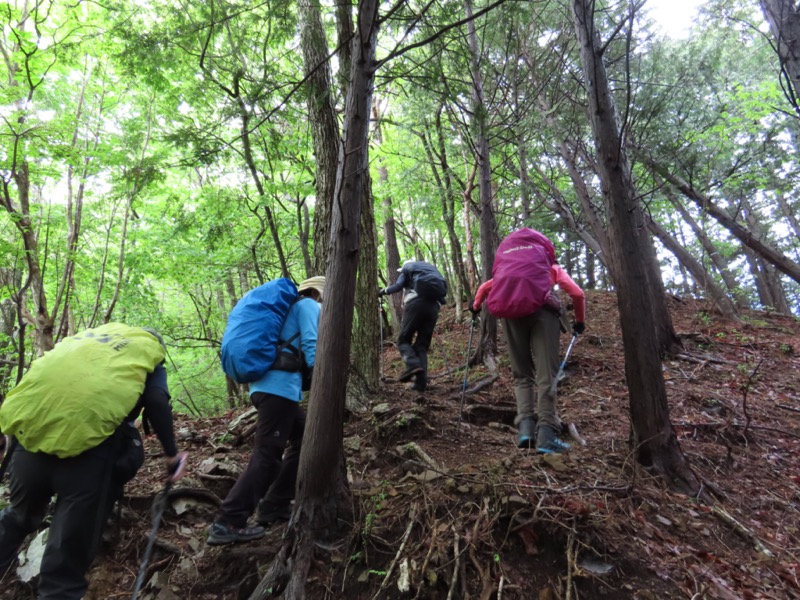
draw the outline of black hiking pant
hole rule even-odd
[[[39,600],[79,600],[89,587],[85,575],[95,557],[107,512],[106,508],[117,451],[113,435],[98,446],[71,458],[60,458],[49,454],[29,452],[20,445],[16,448],[10,464],[10,505],[0,513],[0,576],[12,564],[26,536],[39,528],[45,516],[52,497],[56,497],[55,508],[41,565],[38,593]]]
[[[423,371],[417,378],[417,385],[424,389],[424,382],[427,382],[427,373],[428,353],[440,308],[439,302],[421,298],[417,298],[405,305],[397,346],[407,368],[421,367]]]
[[[299,403],[277,395],[255,392],[250,399],[258,411],[258,418],[253,451],[247,465],[226,497],[217,514],[217,519],[237,528],[246,527],[248,518],[252,515],[261,499],[278,506],[290,503],[294,495],[302,439],[306,416]]]

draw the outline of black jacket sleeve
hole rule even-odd
[[[166,382],[166,371],[163,365],[159,365],[148,377],[138,405],[143,409],[143,418],[149,421],[161,444],[166,456],[171,457],[177,455],[177,449],[174,434],[170,397]]]

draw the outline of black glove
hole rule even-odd
[[[473,317],[477,317],[480,313],[482,309],[475,309],[474,306],[474,299],[470,301],[468,308],[471,313],[472,313]]]
[[[384,296],[386,295],[386,291],[385,288],[378,290],[378,296],[379,298]]]
[[[583,322],[577,322],[573,324],[572,329],[575,334],[578,335],[582,334],[585,330],[585,323]]]

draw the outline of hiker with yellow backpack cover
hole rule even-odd
[[[167,479],[173,481],[182,476],[187,453],[178,453],[175,442],[166,371],[163,364],[166,351],[159,333],[114,322],[66,338],[36,361],[0,407],[0,433],[14,438],[13,453],[8,463],[11,504],[0,513],[0,576],[11,566],[26,536],[40,527],[53,496],[57,499],[41,566],[38,593],[39,600],[70,600],[82,598],[88,586],[85,575],[98,549],[102,528],[123,488],[144,462],[144,449],[134,420],[143,412],[163,446]]]

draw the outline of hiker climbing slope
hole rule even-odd
[[[290,518],[306,416],[300,404],[302,393],[310,382],[309,370],[313,370],[315,362],[318,328],[325,286],[325,276],[315,276],[304,281],[295,289],[299,296],[288,306],[288,312],[278,326],[279,351],[274,363],[265,365],[262,376],[250,381],[250,398],[258,413],[253,451],[246,467],[224,500],[208,532],[207,544],[216,545],[243,542],[264,537],[266,524]],[[253,324],[265,327],[266,320],[256,311],[252,311]],[[257,526],[248,526],[247,522],[255,509]],[[229,328],[235,317],[233,312],[229,318]],[[244,321],[242,329],[247,329],[248,323]],[[264,287],[250,291],[251,295]],[[230,361],[235,362],[236,356],[232,356]]]
[[[52,497],[56,497],[55,509],[41,565],[38,593],[39,600],[70,600],[82,598],[89,584],[84,577],[97,551],[103,527],[114,501],[121,493],[123,484],[132,478],[144,461],[144,450],[134,422],[142,409],[164,448],[166,476],[174,481],[181,476],[186,454],[176,450],[164,359],[166,352],[159,334],[151,330],[112,323],[66,338],[34,363],[19,385],[10,392],[0,409],[0,431],[16,438],[17,444],[9,463],[11,505],[0,513],[0,576],[9,568],[26,536],[36,530],[43,521]]]
[[[485,299],[490,313],[503,320],[514,380],[514,391],[517,407],[518,447],[529,447],[534,442],[537,451],[543,453],[565,452],[571,447],[559,438],[561,427],[556,404],[556,387],[554,383],[559,364],[560,317],[563,309],[559,298],[553,289],[556,284],[568,293],[573,301],[575,316],[573,331],[577,336],[585,331],[585,297],[583,291],[555,262],[555,250],[551,241],[541,233],[526,227],[509,235],[499,245],[493,268],[493,277],[480,286],[470,307],[472,313],[478,313]]]
[[[379,291],[378,296],[389,295],[404,290],[403,302],[404,310],[397,345],[406,367],[399,379],[403,382],[415,379],[414,389],[421,392],[426,391],[428,378],[428,352],[441,305],[445,304],[447,289],[446,281],[433,264],[423,261],[406,261],[399,270],[400,274],[395,284]]]

